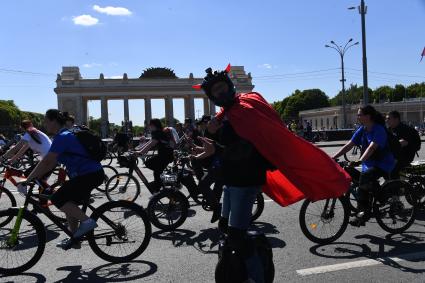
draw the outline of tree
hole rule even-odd
[[[324,92],[319,89],[309,89],[301,91],[297,90],[286,100],[286,104],[283,113],[283,117],[286,119],[294,118],[298,116],[299,111],[307,110],[317,108],[325,107],[329,106],[329,99]]]
[[[388,86],[383,86],[376,88],[373,92],[372,97],[372,101],[379,103],[380,102],[387,101],[391,101],[394,90],[392,87]]]
[[[405,99],[407,92],[406,94],[406,89],[403,85],[399,84],[397,84],[396,86],[395,84],[393,99],[392,101],[402,101],[404,97]]]

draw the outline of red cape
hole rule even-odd
[[[332,159],[322,150],[289,131],[276,112],[265,100],[260,94],[253,92],[238,95],[235,104],[227,110],[221,110],[216,116],[219,120],[227,118],[237,134],[241,137],[251,142],[264,157],[275,166],[278,170],[267,172],[267,181],[263,188],[263,192],[283,207],[305,198],[315,201],[323,199],[339,197],[347,191],[350,185],[351,177]]]

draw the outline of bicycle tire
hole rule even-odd
[[[110,166],[112,164],[113,160],[113,155],[109,152],[107,152],[104,159],[101,162],[102,165]]]
[[[108,181],[105,187],[105,192],[108,199],[110,201],[126,200],[127,201],[133,202],[137,199],[140,194],[140,184],[136,178],[128,173],[120,173],[111,177]],[[120,198],[122,197],[117,198],[116,195],[122,191],[127,191],[128,184],[127,179],[129,179],[134,183],[135,189],[134,187],[135,193],[134,193],[129,194],[126,198]],[[125,181],[124,182],[120,179],[125,179]],[[120,183],[124,185],[120,186]]]
[[[258,193],[255,201],[254,204],[255,209],[253,211],[251,218],[251,222],[253,222],[259,218],[264,210],[264,198],[262,194],[263,193]],[[256,207],[255,205],[256,203]]]
[[[334,235],[325,238],[321,238],[317,237],[310,232],[307,226],[306,215],[307,210],[308,206],[312,203],[310,200],[305,200],[302,205],[300,210],[299,219],[300,226],[303,233],[309,240],[315,243],[322,244],[328,244],[333,242],[339,238],[345,231],[348,225],[349,219],[349,209],[345,199],[342,197],[338,198],[335,200],[339,200],[342,205],[343,211],[344,212],[343,221],[340,227]],[[311,227],[315,227],[311,224],[310,225]],[[315,223],[316,227],[319,225]],[[326,200],[320,200],[323,201],[328,201]],[[312,228],[315,229],[317,228]]]
[[[140,206],[134,203],[123,201],[107,202],[96,209],[95,210],[90,217],[96,221],[107,211],[114,208],[122,207],[127,209],[131,211],[141,218],[144,224],[145,230],[145,236],[142,242],[138,248],[133,252],[128,255],[119,257],[121,256],[112,255],[105,253],[101,248],[102,245],[98,245],[95,239],[94,234],[96,229],[89,233],[88,237],[88,241],[89,245],[94,253],[99,257],[106,261],[114,263],[127,262],[132,260],[136,258],[142,254],[146,249],[150,241],[152,233],[151,224],[148,216],[144,209]]]
[[[184,194],[179,191],[177,191],[170,189],[165,189],[153,195],[149,201],[147,208],[148,215],[151,222],[154,226],[161,230],[166,231],[171,231],[176,229],[182,225],[185,221],[188,215],[189,202]],[[181,214],[177,221],[174,222],[168,218],[168,225],[161,222],[155,212],[157,208],[161,205],[166,206],[161,203],[161,199],[166,198],[176,201],[180,204]],[[167,210],[170,206],[170,202],[166,208]],[[169,211],[164,213],[168,215]],[[174,203],[171,204],[174,205]]]
[[[104,180],[103,185],[104,183],[104,188],[101,187],[102,185],[96,188],[96,190],[97,190],[104,193],[106,192],[106,185],[110,177],[109,174],[108,176],[106,171],[105,173],[105,170],[109,170],[113,172],[114,173],[110,175],[112,176],[111,177],[117,175],[118,173],[118,171],[113,167],[109,165],[102,165],[103,171],[104,169],[105,175]]]
[[[7,209],[12,207],[16,207],[17,205],[16,200],[12,193],[7,189],[3,187],[0,187],[0,202],[3,203],[4,203],[4,196],[5,196],[9,199],[10,205],[11,203],[10,207],[4,207],[5,208]],[[6,225],[12,220],[12,216],[9,216],[4,219],[0,219],[0,227],[2,227]],[[2,209],[3,207],[3,206],[0,206]]]
[[[424,206],[417,202],[419,200],[425,196],[425,178],[421,176],[413,176],[408,178],[408,183],[412,186],[413,192],[412,198],[407,199],[410,204],[416,204],[420,206]]]
[[[39,240],[37,244],[37,249],[33,257],[28,261],[24,264],[20,266],[12,268],[6,268],[2,267],[0,262],[0,274],[7,275],[15,275],[20,274],[34,266],[40,259],[44,252],[45,247],[46,243],[46,234],[43,223],[41,221],[38,217],[26,210],[25,210],[23,214],[23,219],[30,223],[37,236]],[[0,217],[7,217],[11,216],[12,218],[17,216],[19,209],[17,208],[11,208],[7,210],[0,211]],[[2,239],[1,234],[0,235],[0,246],[3,246],[3,242],[7,239]],[[2,263],[6,257],[2,256]],[[35,239],[32,239],[32,244]],[[5,249],[1,248],[0,251]]]
[[[398,228],[392,228],[385,224],[382,213],[379,210],[382,206],[375,200],[373,204],[373,211],[378,224],[384,231],[394,234],[398,234],[403,232],[410,228],[416,219],[417,207],[414,203],[412,206],[411,211],[411,215],[409,219],[406,224]],[[404,189],[404,193],[412,194],[413,194],[410,184],[398,180],[394,181],[384,185],[381,189],[384,192],[394,192],[400,187],[400,183],[401,184],[407,187]],[[407,196],[405,200],[409,203]],[[385,204],[388,204],[386,200]],[[391,211],[391,204],[390,209]]]

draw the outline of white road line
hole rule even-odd
[[[264,202],[272,202],[274,200],[270,199],[265,199]]]
[[[397,262],[414,260],[425,259],[425,252],[419,252],[415,253],[412,253],[400,255],[396,257],[386,257],[374,259],[361,260],[357,261],[349,262],[338,264],[323,266],[316,267],[298,270],[296,271],[299,275],[304,276],[324,273],[337,271],[351,269],[355,268],[373,266],[378,265],[385,264],[385,262]]]

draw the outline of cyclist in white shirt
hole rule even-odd
[[[12,148],[3,155],[4,159],[10,158],[10,163],[14,163],[26,153],[28,149],[30,149],[41,156],[41,159],[45,157],[49,151],[51,145],[51,141],[48,136],[41,131],[35,128],[30,120],[25,120],[21,123],[21,127],[25,130],[25,134],[17,144],[16,146]]]

